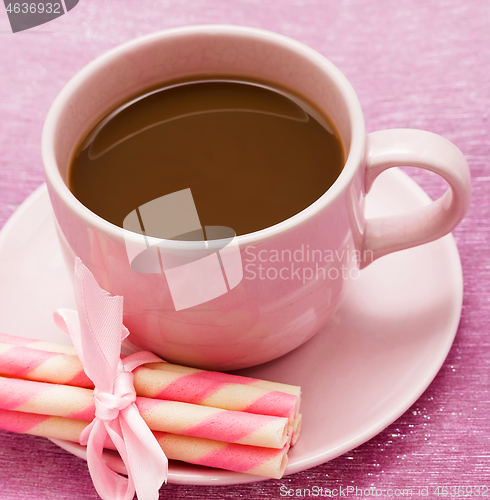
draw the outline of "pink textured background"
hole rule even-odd
[[[99,54],[120,43],[140,35],[169,27],[206,23],[227,23],[253,26],[275,31],[302,41],[332,60],[348,76],[358,93],[365,114],[368,131],[396,127],[423,128],[445,136],[463,150],[469,162],[473,179],[473,199],[469,214],[454,233],[462,258],[465,286],[463,314],[455,344],[435,381],[409,411],[375,438],[351,452],[328,463],[283,479],[228,487],[203,487],[170,485],[162,489],[161,498],[188,499],[280,498],[280,485],[299,489],[314,485],[331,488],[349,486],[387,488],[446,485],[490,485],[490,255],[490,170],[488,164],[490,153],[489,119],[490,105],[490,5],[489,0],[334,0],[173,0],[132,1],[82,0],[72,12],[50,23],[23,33],[11,34],[5,10],[0,6],[0,228],[31,191],[43,182],[40,149],[42,123],[55,96],[74,73]],[[43,439],[0,432],[0,499],[97,499],[85,463]],[[432,175],[410,172],[431,195],[439,195],[443,186]]]

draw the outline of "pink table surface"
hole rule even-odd
[[[241,0],[107,1],[82,0],[69,14],[32,30],[12,35],[3,5],[0,12],[0,228],[22,202],[43,180],[40,149],[42,124],[52,101],[71,76],[96,56],[129,39],[161,29],[191,24],[222,23],[255,26],[287,35],[309,45],[333,61],[347,75],[357,91],[364,110],[368,131],[396,127],[412,127],[433,131],[451,140],[466,154],[473,176],[473,201],[467,217],[454,233],[462,260],[465,287],[462,317],[456,340],[442,370],[421,398],[399,419],[373,439],[354,450],[330,462],[283,479],[226,487],[206,487],[171,485],[162,488],[161,498],[188,499],[281,498],[281,485],[291,488],[325,487],[394,488],[449,486],[490,485],[490,342],[489,331],[490,313],[490,169],[488,163],[490,155],[490,3],[486,0],[398,0],[329,0]],[[85,462],[66,453],[45,439],[0,432],[0,500],[27,499],[97,499]],[[426,174],[409,172],[434,197],[444,189],[438,179]]]

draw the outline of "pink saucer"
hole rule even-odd
[[[360,278],[353,282],[340,309],[329,325],[301,347],[277,360],[241,371],[245,375],[299,385],[303,388],[302,411],[303,416],[302,433],[297,445],[291,450],[287,474],[304,470],[332,459],[354,448],[376,435],[400,416],[415,402],[431,382],[445,360],[457,330],[462,306],[462,274],[459,256],[453,237],[449,235],[440,240],[384,257],[361,272]],[[56,308],[75,306],[72,289],[56,238],[47,191],[43,184],[22,204],[0,232],[0,332],[65,343],[70,343],[53,324],[52,313]],[[428,196],[403,172],[393,169],[380,175],[367,199],[368,216],[392,214],[425,205],[429,202]],[[170,463],[169,482],[183,484],[215,485],[244,483],[265,478],[174,462]],[[73,443],[55,441],[59,446],[84,459],[84,448]],[[119,456],[108,454],[107,458],[116,470],[123,470]]]

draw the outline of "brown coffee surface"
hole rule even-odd
[[[324,194],[338,177],[344,165],[344,155],[341,143],[327,117],[296,97],[275,89],[245,81],[210,81],[186,82],[150,92],[119,107],[96,126],[75,152],[69,169],[69,188],[82,203],[97,215],[122,228],[124,218],[136,208],[152,200],[179,190],[190,188],[202,225],[229,226],[239,235],[253,232],[274,225],[300,212]]]

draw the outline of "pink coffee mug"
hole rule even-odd
[[[139,348],[150,350],[170,361],[199,367],[226,370],[248,367],[276,358],[294,349],[315,334],[331,317],[339,305],[345,283],[373,260],[386,254],[432,241],[450,232],[464,217],[470,201],[470,176],[466,161],[459,149],[442,137],[426,131],[403,129],[389,130],[366,134],[363,115],[357,96],[348,81],[335,66],[315,51],[284,36],[252,28],[229,26],[195,26],[168,30],[142,37],[124,44],[97,58],[72,78],[53,103],[43,129],[42,152],[49,193],[65,258],[73,270],[74,256],[79,256],[105,290],[124,297],[124,321],[130,332],[130,342]],[[151,87],[185,77],[200,77],[209,75],[247,77],[265,80],[305,97],[328,115],[337,126],[346,154],[346,164],[336,182],[312,205],[289,219],[268,228],[234,238],[234,268],[226,263],[226,255],[222,252],[220,266],[215,253],[206,261],[198,259],[194,242],[149,240],[153,244],[159,243],[160,256],[178,264],[167,273],[142,273],[131,267],[131,256],[145,250],[141,234],[119,228],[94,214],[77,200],[67,187],[67,172],[71,156],[79,142],[102,117],[121,103]],[[364,197],[381,171],[395,166],[416,166],[439,174],[449,185],[447,193],[429,205],[404,215],[369,219],[364,217]],[[318,255],[327,252],[338,258],[318,260],[312,268],[313,251]],[[208,266],[202,275],[194,271],[202,264]],[[175,299],[177,292],[184,301],[178,308]],[[219,275],[220,284],[214,288],[214,277]]]

